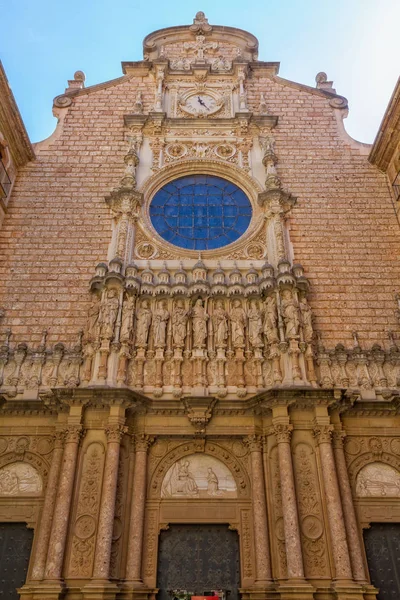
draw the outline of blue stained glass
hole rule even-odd
[[[161,237],[177,246],[188,249],[203,250],[220,248],[238,239],[246,230],[250,223],[252,212],[250,201],[242,190],[232,183],[219,177],[208,175],[193,175],[179,178],[167,184],[156,193],[150,205],[150,217],[154,227]]]

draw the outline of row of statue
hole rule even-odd
[[[103,292],[102,299],[99,294],[94,294],[89,311],[86,339],[91,342],[107,340],[129,343],[138,348],[147,348],[151,339],[152,347],[162,349],[168,346],[187,349],[211,347],[217,348],[262,348],[266,343],[271,344],[288,341],[295,339],[308,343],[312,341],[313,331],[311,310],[304,292],[286,288],[279,293],[275,291],[265,299],[253,298],[249,300],[215,298],[198,298],[192,303],[182,298],[151,300],[147,298],[139,299],[134,295],[111,288]]]

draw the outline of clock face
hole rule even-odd
[[[209,94],[205,93],[197,93],[190,96],[181,104],[181,108],[192,114],[199,116],[206,116],[215,112],[221,107],[221,104],[217,104],[215,98]]]

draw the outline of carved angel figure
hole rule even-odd
[[[193,346],[196,348],[200,348],[204,347],[207,334],[207,325],[208,315],[204,307],[201,299],[199,298],[196,302],[192,310],[193,336]]]
[[[261,336],[262,332],[262,316],[257,301],[253,300],[250,305],[250,308],[248,312],[248,329],[249,339],[250,343],[253,348],[258,348],[262,347],[262,340]]]
[[[100,304],[100,299],[99,295],[95,294],[92,299],[92,301],[88,311],[87,336],[88,340],[96,340],[98,336],[99,332],[99,326]]]
[[[135,297],[131,295],[126,295],[122,311],[122,317],[120,337],[121,341],[128,341],[131,334],[133,323],[133,314],[135,301]]]
[[[292,339],[298,337],[300,323],[299,316],[299,306],[296,300],[294,299],[290,290],[287,289],[283,291],[282,298],[281,308],[282,314],[286,328],[286,339]]]
[[[119,305],[118,294],[116,289],[112,289],[107,292],[102,304],[100,311],[99,321],[100,323],[100,335],[101,339],[106,339],[111,340],[114,334],[114,328],[118,313]]]
[[[173,342],[174,346],[179,347],[183,347],[185,342],[188,316],[188,312],[185,310],[184,301],[180,299],[178,299],[175,304],[172,314],[172,326]]]
[[[226,312],[223,307],[223,302],[220,300],[218,300],[212,317],[212,321],[214,330],[214,335],[215,347],[222,348],[226,346],[226,342],[228,335],[228,317]]]
[[[278,342],[279,338],[278,337],[277,321],[278,317],[277,312],[277,305],[275,295],[270,295],[272,296],[267,297],[265,308],[264,325],[264,334],[270,344]]]
[[[151,322],[152,318],[152,314],[150,309],[148,300],[143,300],[142,304],[137,313],[136,334],[136,347],[146,347],[147,343],[148,335]]]
[[[246,316],[245,312],[242,307],[240,300],[236,299],[233,303],[233,308],[230,313],[231,329],[231,335],[232,343],[233,347],[238,348],[244,347],[245,335],[246,320]]]
[[[311,308],[307,301],[305,294],[302,294],[300,301],[299,307],[300,307],[302,323],[303,327],[304,341],[308,343],[312,341],[313,334],[312,317],[312,313]]]
[[[164,299],[154,313],[154,344],[156,348],[164,348],[166,341],[166,334],[167,326],[170,315],[169,311],[167,309],[167,303]]]

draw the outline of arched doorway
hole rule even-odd
[[[191,525],[187,524],[175,524],[160,533],[158,557],[157,576],[158,600],[170,600],[176,597],[184,599],[184,591],[189,595],[210,595],[217,590],[222,597],[228,600],[239,600],[240,575],[239,539],[237,531],[230,530],[228,525],[212,524]]]

